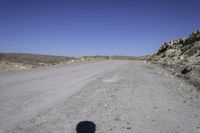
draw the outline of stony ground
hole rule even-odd
[[[48,132],[57,133],[75,133],[76,126],[79,122],[87,120],[96,124],[96,133],[181,133],[200,133],[200,106],[199,95],[194,88],[161,69],[154,67],[147,63],[140,61],[121,61],[107,61],[88,64],[84,64],[73,66],[62,66],[54,68],[42,69],[37,69],[29,71],[13,72],[0,73],[0,132],[4,133],[44,133]]]

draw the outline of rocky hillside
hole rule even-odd
[[[198,29],[186,38],[180,38],[176,40],[172,40],[168,42],[165,42],[156,53],[152,56],[151,57],[151,61],[154,63],[160,64],[164,67],[170,70],[176,75],[180,77],[185,79],[192,84],[197,87],[200,88],[200,29]]]

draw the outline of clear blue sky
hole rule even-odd
[[[200,4],[200,0],[0,0],[0,52],[20,52],[45,54],[78,56],[85,55],[144,55],[154,53],[160,46],[163,42],[168,40],[186,36],[198,28],[200,28],[200,12],[199,8]]]

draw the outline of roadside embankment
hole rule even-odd
[[[170,42],[165,42],[156,53],[148,58],[148,60],[155,64],[157,64],[170,71],[177,76],[184,79],[191,84],[200,89],[200,29],[197,30],[187,37],[169,41]]]

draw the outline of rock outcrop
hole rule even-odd
[[[200,29],[198,29],[186,38],[181,38],[176,40],[172,40],[168,42],[165,42],[156,53],[152,56],[151,57],[151,61],[154,63],[160,64],[164,67],[169,69],[176,75],[185,79],[192,84],[197,87],[200,88]]]

